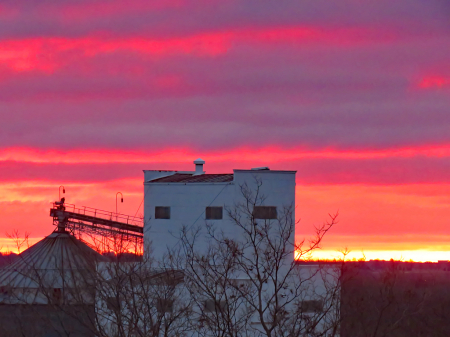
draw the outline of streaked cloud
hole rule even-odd
[[[133,213],[142,200],[142,169],[191,169],[192,160],[200,156],[207,160],[206,169],[210,174],[255,166],[297,170],[298,217],[303,219],[298,233],[324,220],[326,214],[339,208],[343,219],[326,244],[334,249],[346,241],[357,249],[378,250],[445,250],[442,242],[433,235],[449,236],[444,219],[449,217],[450,149],[450,62],[450,6],[447,0],[404,0],[394,1],[326,0],[283,2],[260,0],[213,1],[159,0],[38,1],[19,0],[0,4],[0,210],[4,217],[0,229],[17,228],[42,236],[49,231],[48,207],[59,185],[65,184],[74,203],[112,209],[118,189],[126,195],[125,212]],[[426,237],[434,243],[427,245],[420,237]],[[400,244],[402,233],[411,233]]]

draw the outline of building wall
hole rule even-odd
[[[237,238],[240,234],[233,225],[225,209],[232,209],[236,204],[245,200],[241,192],[241,186],[247,184],[250,190],[256,190],[257,180],[262,183],[260,193],[266,197],[262,204],[268,206],[277,206],[279,212],[286,206],[295,207],[295,172],[289,171],[274,171],[234,170],[234,181],[225,183],[144,183],[144,216],[145,220],[144,239],[146,250],[150,246],[155,257],[160,258],[167,252],[167,248],[177,247],[179,234],[183,226],[190,228],[205,227],[205,209],[209,206],[220,206],[224,207],[222,220],[207,220],[213,223],[228,236]],[[155,219],[155,206],[171,206],[171,219]],[[203,249],[209,243],[206,239],[199,242],[198,249]],[[292,214],[293,222],[296,216]],[[146,174],[147,178],[152,175]]]
[[[0,336],[5,337],[15,337],[19,336],[30,337],[47,337],[60,336],[83,337],[95,336],[95,329],[94,325],[95,319],[95,310],[94,305],[64,306],[43,305],[0,305]]]

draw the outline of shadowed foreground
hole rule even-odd
[[[361,263],[348,263],[344,269],[342,285],[341,313],[342,317],[341,332],[343,337],[371,336],[375,337],[384,336],[400,337],[421,336],[450,336],[450,275],[450,265],[446,263],[415,263],[370,261]]]

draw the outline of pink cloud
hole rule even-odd
[[[436,89],[449,88],[450,86],[450,77],[434,76],[430,76],[422,79],[418,85],[419,89]]]
[[[43,37],[18,40],[7,40],[2,42],[2,49],[0,53],[0,63],[18,72],[27,71],[41,71],[45,73],[52,73],[57,69],[70,64],[75,59],[96,57],[102,55],[121,53],[134,53],[156,58],[179,54],[200,57],[214,57],[224,54],[238,45],[245,45],[254,43],[273,44],[303,45],[313,43],[342,45],[373,41],[374,37],[385,40],[382,34],[375,35],[368,30],[342,29],[327,30],[310,27],[281,27],[266,29],[254,29],[208,32],[184,37],[161,39],[154,39],[134,36],[125,38],[104,36],[90,36],[75,38],[67,38]]]
[[[169,147],[162,149],[145,151],[136,149],[132,150],[104,149],[82,149],[62,150],[57,148],[51,149],[28,148],[22,147],[0,148],[0,162],[7,161],[35,163],[94,164],[117,163],[139,163],[143,164],[168,163],[185,163],[189,162],[200,153],[214,163],[227,163],[235,161],[251,163],[264,161],[274,163],[281,163],[299,160],[318,159],[357,160],[400,158],[415,158],[419,157],[426,158],[450,158],[450,145],[442,144],[433,146],[404,147],[394,148],[349,150],[328,148],[313,150],[303,147],[284,148],[277,146],[227,148],[218,153],[215,149],[209,151],[178,147]],[[170,77],[168,84],[173,84]]]
[[[381,151],[342,151],[334,150],[312,151],[297,149],[289,150],[274,147],[270,148],[241,148],[218,151],[199,151],[188,149],[167,148],[161,151],[123,151],[101,150],[73,150],[66,152],[59,150],[44,151],[29,149],[5,149],[0,152],[0,170],[1,182],[17,182],[31,180],[46,182],[76,183],[91,183],[141,177],[143,169],[193,170],[192,160],[200,156],[207,161],[206,171],[210,173],[219,173],[230,172],[236,168],[249,168],[257,166],[268,166],[274,169],[296,170],[298,183],[308,185],[350,185],[354,184],[387,185],[422,183],[450,183],[449,169],[450,165],[450,155],[448,147],[437,149],[397,149]]]
[[[229,34],[201,34],[201,35],[185,38],[162,40],[156,40],[141,38],[130,38],[126,39],[89,37],[76,39],[60,38],[43,38],[3,41],[0,53],[0,63],[18,72],[27,71],[41,71],[45,73],[52,73],[57,69],[70,63],[75,58],[91,58],[102,54],[123,53],[129,52],[158,57],[176,54],[191,54],[201,56],[216,56],[226,52],[229,47]]]

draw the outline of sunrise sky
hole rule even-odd
[[[49,215],[50,202],[58,198],[58,186],[65,185],[67,202],[114,211],[116,191],[125,195],[118,211],[133,215],[142,213],[143,169],[193,170],[192,160],[203,157],[207,173],[226,173],[235,168],[267,166],[273,169],[297,170],[296,217],[301,220],[297,228],[297,239],[308,237],[314,226],[326,221],[328,213],[340,212],[339,223],[329,234],[318,257],[337,257],[336,251],[348,246],[354,257],[413,260],[422,261],[450,260],[450,2],[444,0],[323,0],[273,1],[259,0],[73,0],[19,0],[0,3],[0,231],[2,251],[14,249],[4,234],[15,229],[30,232],[33,242],[54,230]]]

